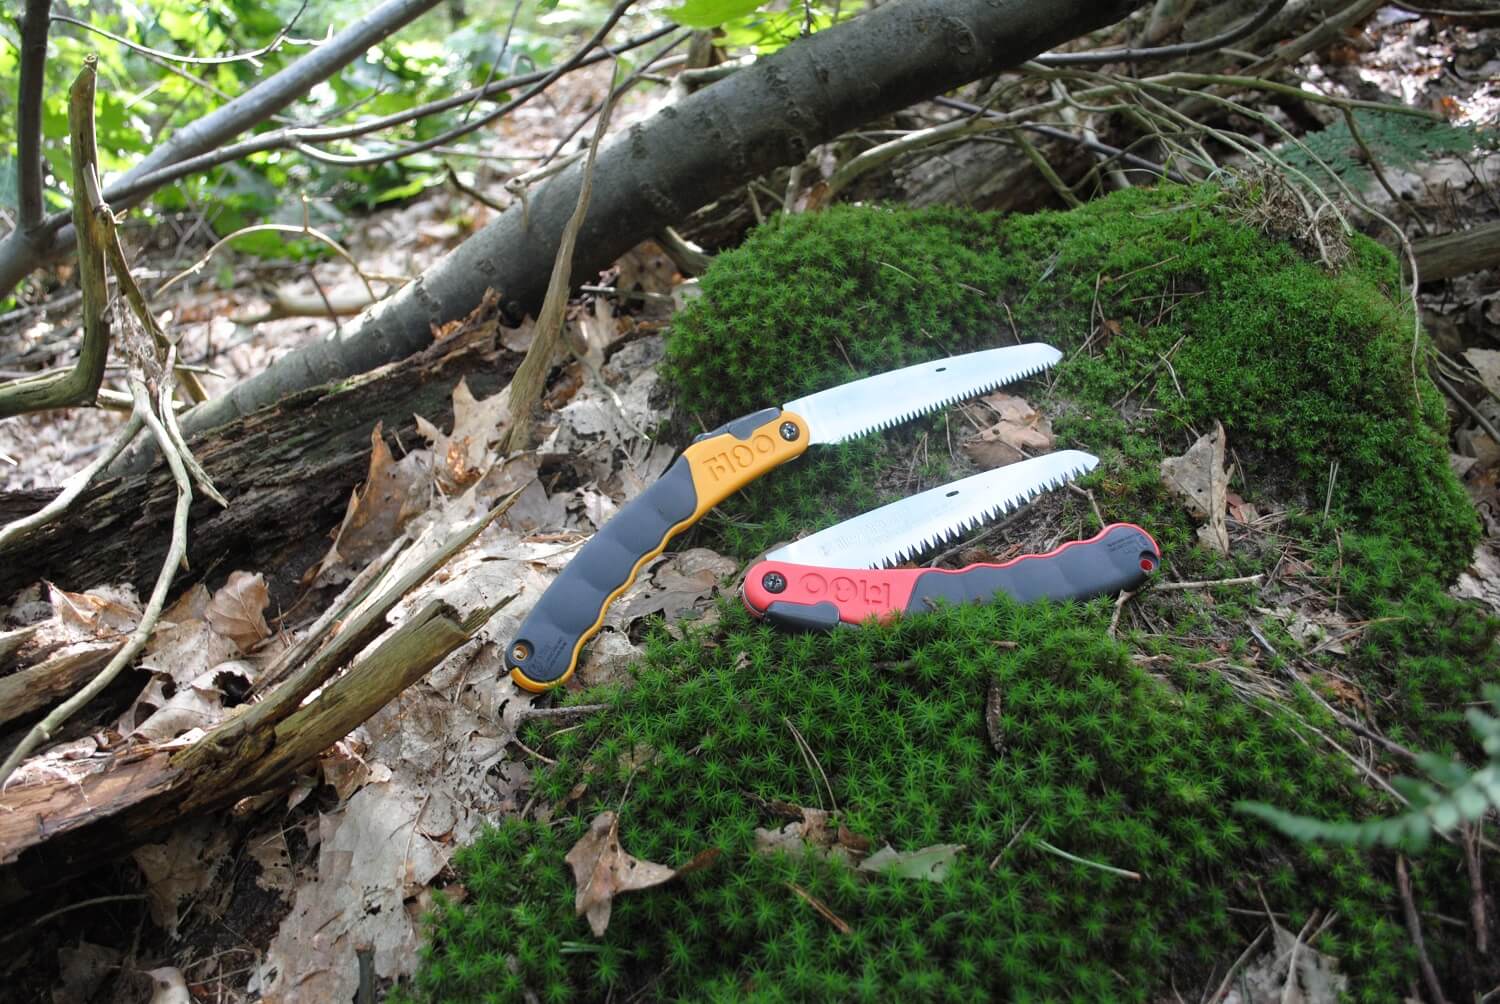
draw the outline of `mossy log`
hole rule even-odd
[[[191,572],[180,580],[184,584],[216,567],[236,566],[270,570],[289,554],[305,553],[308,565],[327,544],[323,533],[339,524],[350,492],[367,471],[371,429],[380,421],[393,443],[413,443],[417,413],[441,426],[452,419],[451,390],[462,376],[477,396],[491,395],[507,384],[521,357],[488,339],[457,335],[419,354],[355,378],[311,388],[192,440],[194,454],[231,504],[226,510],[205,499],[196,500],[191,515],[188,557]],[[44,577],[69,590],[124,580],[146,588],[158,570],[168,542],[175,490],[170,472],[159,459],[148,472],[107,476],[91,488],[71,511],[0,556],[0,595],[7,595]],[[40,507],[55,492],[0,493],[0,513],[8,519]]]

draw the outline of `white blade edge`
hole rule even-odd
[[[1098,458],[1083,451],[1064,450],[998,468],[922,492],[860,515],[769,552],[765,560],[841,568],[878,568],[898,564],[950,541],[987,522],[1019,507],[1042,492],[1057,488],[1098,466]]]
[[[939,359],[859,379],[788,402],[782,407],[803,417],[809,423],[811,444],[837,443],[879,429],[890,427],[956,402],[984,394],[1000,386],[1036,374],[1056,363],[1063,354],[1045,343],[1026,343]]]

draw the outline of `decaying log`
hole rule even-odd
[[[380,421],[397,451],[416,446],[415,414],[442,426],[451,421],[451,393],[461,376],[479,398],[491,395],[507,384],[521,357],[497,344],[493,336],[474,338],[473,325],[486,323],[475,317],[466,331],[417,355],[351,379],[308,389],[193,440],[192,449],[214,483],[232,502],[227,510],[200,499],[191,512],[187,584],[196,576],[229,567],[273,568],[289,547],[307,551],[309,565],[328,544],[323,534],[339,524],[351,489],[364,478],[368,463],[371,429]],[[171,475],[159,458],[149,472],[102,477],[67,514],[0,555],[0,597],[44,578],[72,591],[107,582],[130,581],[139,589],[149,588],[167,547],[175,490]],[[0,492],[0,513],[21,508]],[[24,502],[32,507],[46,500],[29,491]]]
[[[246,705],[193,744],[175,752],[146,746],[59,768],[12,785],[0,797],[0,903],[8,903],[97,866],[104,859],[148,842],[185,818],[229,806],[243,798],[274,787],[364,721],[471,638],[495,611],[489,606],[462,613],[436,599],[416,610],[306,705],[295,699],[312,671],[326,680],[359,649],[336,630],[324,649],[336,655],[313,654],[305,666],[260,702]],[[503,506],[454,534],[414,569],[386,586],[355,620],[359,642],[385,626],[385,617],[397,601],[475,538]]]
[[[1500,220],[1491,222],[1468,230],[1413,241],[1413,249],[1421,282],[1426,282],[1452,278],[1484,269],[1500,267]]]

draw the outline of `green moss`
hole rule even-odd
[[[1100,452],[1150,515],[1158,515],[1150,482],[1163,451],[1178,452],[1216,419],[1224,422],[1251,486],[1321,509],[1331,490],[1331,509],[1349,529],[1413,541],[1445,580],[1466,565],[1478,536],[1478,522],[1446,460],[1443,402],[1420,365],[1428,346],[1414,337],[1409,314],[1399,304],[1396,264],[1387,250],[1356,236],[1351,261],[1334,275],[1234,219],[1218,189],[1169,187],[1121,192],[1075,211],[1004,217],[943,209],[835,208],[820,214],[778,218],[719,259],[703,280],[703,296],[677,319],[669,343],[667,373],[686,417],[705,426],[872,371],[1012,340],[1011,328],[1069,351],[1048,394],[1039,381],[1020,390],[1055,413],[1063,444]],[[722,509],[742,531],[717,542],[745,558],[782,538],[760,528],[767,514],[787,509],[799,528],[811,511],[828,521],[864,506],[826,503],[853,484],[875,493],[883,468],[872,463],[777,472]]]
[[[778,635],[729,608],[712,648],[698,638],[653,640],[634,688],[610,694],[611,710],[568,732],[535,729],[526,742],[559,761],[536,776],[537,799],[560,802],[581,783],[585,793],[549,824],[511,819],[456,858],[469,901],[436,909],[417,989],[428,999],[520,1001],[524,986],[547,1000],[623,999],[643,989],[660,1000],[1150,1000],[1171,973],[1181,987],[1206,980],[1229,946],[1246,943],[1262,921],[1230,912],[1259,906],[1256,883],[1295,929],[1313,908],[1336,904],[1341,920],[1321,949],[1343,958],[1358,1000],[1397,1000],[1411,969],[1400,931],[1386,916],[1393,891],[1368,860],[1353,851],[1298,846],[1230,812],[1234,799],[1255,796],[1309,811],[1345,813],[1365,796],[1347,764],[1314,751],[1295,717],[1269,706],[1252,707],[1184,651],[1170,662],[1168,688],[1139,668],[1105,632],[1109,606],[996,606],[943,610],[883,628],[810,636]],[[814,856],[757,855],[754,830],[783,823],[763,807],[772,801],[830,806],[830,791],[842,821],[860,835],[905,851],[943,842],[965,845],[942,883],[867,876]],[[710,846],[724,852],[716,867],[664,887],[618,897],[608,933],[596,941],[573,911],[573,884],[562,858],[596,813],[618,807],[625,849],[643,858],[679,866]],[[989,685],[1001,695],[998,754],[984,724]],[[795,883],[852,928],[843,935],[789,888]],[[1141,874],[1139,881],[1056,857],[1043,842],[1081,858]],[[818,759],[814,768],[801,756],[791,725]]]

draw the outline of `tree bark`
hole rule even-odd
[[[1413,241],[1413,248],[1420,280],[1426,282],[1452,278],[1484,269],[1500,266],[1500,221],[1493,221],[1467,230]]]
[[[290,552],[305,568],[328,546],[324,531],[339,525],[351,488],[364,477],[369,459],[370,431],[379,420],[394,443],[411,445],[416,438],[415,413],[441,425],[451,421],[451,392],[462,375],[477,397],[492,395],[509,382],[521,355],[495,346],[491,337],[470,342],[472,335],[460,333],[411,358],[348,381],[312,388],[248,417],[232,422],[193,442],[194,454],[231,505],[225,510],[205,498],[196,500],[191,513],[186,584],[194,577],[230,567],[280,568]],[[159,459],[150,470],[103,478],[64,517],[32,534],[0,557],[0,597],[43,578],[73,590],[124,579],[148,589],[165,554],[176,491],[171,475]],[[29,491],[19,500],[0,492],[0,512],[10,517],[41,507],[51,496]],[[280,601],[295,589],[295,573],[272,583]]]
[[[1143,0],[898,0],[791,45],[751,67],[694,94],[613,140],[599,154],[592,207],[579,237],[573,282],[590,278],[638,242],[755,177],[802,160],[812,147],[863,123],[1024,60],[1055,45],[1117,20]],[[524,204],[512,208],[336,338],[305,345],[220,398],[193,409],[182,422],[189,436],[267,407],[282,396],[373,368],[422,348],[430,326],[467,314],[489,286],[524,308],[541,303],[560,233],[577,200],[581,172],[577,165],[540,185]]]
[[[203,152],[266,120],[367,52],[370,48],[438,4],[442,0],[390,0],[305,56],[209,114],[179,130],[106,189],[104,196],[117,211],[144,199],[147,193],[122,201],[115,193],[156,169]],[[0,297],[15,287],[28,274],[72,249],[75,230],[49,222],[46,226],[17,227],[0,242]],[[32,40],[32,8],[50,8],[50,0],[29,0],[24,46]],[[25,151],[27,122],[18,120],[18,136]],[[19,112],[25,117],[28,111],[24,94]],[[41,58],[45,58],[45,32],[41,36]]]

